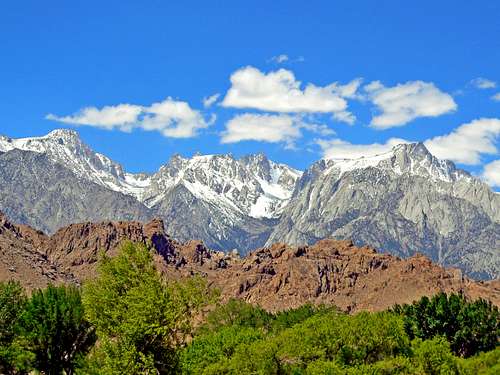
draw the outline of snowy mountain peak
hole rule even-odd
[[[456,181],[463,178],[470,178],[470,175],[466,172],[457,168],[453,162],[439,159],[430,153],[430,152],[422,142],[410,143],[396,145],[390,151],[371,156],[349,159],[330,159],[324,160],[325,165],[329,173],[338,173],[339,177],[348,172],[371,167],[385,170],[398,175],[406,174],[419,176],[449,182]]]
[[[79,177],[83,179],[91,181],[109,188],[116,191],[123,191],[127,190],[127,184],[125,180],[125,174],[121,165],[115,162],[103,155],[95,152],[83,142],[76,131],[65,129],[57,129],[44,136],[13,139],[5,137],[0,138],[0,151],[9,151],[15,149],[46,154],[51,160],[64,166],[69,169]]]
[[[263,217],[271,218],[279,216],[280,212],[291,196],[295,183],[302,173],[284,165],[275,163],[269,160],[263,155],[250,155],[237,159],[230,154],[219,154],[217,155],[196,155],[191,158],[184,158],[178,155],[173,156],[167,164],[161,167],[158,173],[152,179],[151,186],[144,195],[144,200],[148,205],[153,206],[161,200],[162,195],[178,185],[182,185],[197,197],[212,204],[227,208],[225,212],[234,212],[239,215],[244,215],[258,218]]]
[[[55,129],[47,134],[45,137],[48,138],[56,138],[74,141],[78,142],[82,142],[81,141],[79,134],[75,130],[71,129]]]

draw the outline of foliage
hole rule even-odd
[[[21,347],[18,342],[18,333],[17,326],[21,315],[27,302],[27,298],[24,290],[18,282],[10,281],[0,283],[0,373],[13,373],[17,370],[25,369],[29,364],[32,355]]]
[[[408,352],[410,347],[410,343],[404,331],[402,319],[390,313],[380,313],[376,314],[362,313],[352,317],[333,311],[326,312],[318,311],[313,314],[308,308],[287,312],[287,320],[280,314],[274,317],[283,327],[283,321],[292,322],[292,318],[312,314],[311,316],[303,320],[297,318],[298,323],[291,325],[291,327],[273,331],[267,334],[262,330],[237,325],[227,326],[219,330],[196,337],[191,345],[186,348],[182,355],[183,371],[188,374],[225,372],[232,373],[287,373],[306,369],[309,363],[316,361],[334,361],[341,366],[352,366],[365,363],[372,363],[384,358]]]
[[[108,374],[164,373],[175,370],[177,363],[177,348],[191,331],[191,320],[200,308],[215,298],[214,293],[208,290],[204,281],[200,278],[194,277],[182,282],[165,281],[156,270],[152,252],[144,245],[127,242],[122,245],[119,255],[113,258],[103,256],[100,262],[98,278],[84,286],[83,299],[88,319],[95,325],[100,342],[94,353],[94,358],[100,362],[101,371]]]
[[[80,292],[76,287],[56,286],[49,285],[46,289],[35,291],[27,303],[20,318],[20,331],[25,345],[35,356],[33,363],[35,368],[47,374],[61,374],[63,369],[67,375],[73,373],[77,357],[87,352],[95,342],[94,330],[90,324],[85,318]]]
[[[207,315],[205,324],[199,328],[198,333],[215,331],[223,327],[229,326],[250,327],[260,329],[268,330],[270,329],[273,318],[272,314],[257,306],[254,306],[242,300],[232,298],[226,303],[218,306]]]
[[[500,331],[500,317],[498,308],[487,301],[480,299],[469,303],[461,294],[452,294],[448,296],[443,292],[431,298],[424,297],[410,305],[396,306],[394,311],[404,316],[406,331],[411,338],[415,337],[423,339],[430,339],[436,336],[444,335],[449,342],[452,350],[456,355],[467,357],[482,351],[493,350],[498,343]]]
[[[154,266],[154,254],[145,245],[125,243],[115,258],[101,257],[98,278],[84,285],[83,296],[75,287],[53,287],[36,291],[29,299],[20,285],[14,282],[0,283],[0,373],[17,374],[35,370],[45,374],[70,374],[75,371],[85,375],[116,374],[296,374],[312,375],[327,374],[366,375],[370,374],[441,375],[500,374],[499,318],[498,309],[484,300],[470,302],[460,295],[439,295],[430,299],[425,297],[411,305],[395,306],[391,311],[348,315],[331,307],[307,305],[273,314],[236,298],[215,306],[205,315],[207,304],[217,301],[217,294],[209,289],[201,278],[195,277],[182,281],[165,280]],[[194,331],[191,323],[203,321]]]
[[[457,360],[452,353],[449,344],[444,337],[437,336],[431,339],[423,341],[419,339],[415,340],[412,344],[413,350],[413,360],[419,373],[432,375],[447,374],[458,374]]]

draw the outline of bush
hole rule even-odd
[[[459,365],[460,374],[469,375],[493,375],[500,374],[500,347],[495,348],[497,349],[485,353],[481,353],[473,357],[465,359],[459,359],[458,365]]]

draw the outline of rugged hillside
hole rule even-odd
[[[57,284],[62,283],[78,283],[78,280],[69,273],[63,272],[43,254],[39,250],[40,246],[46,239],[45,235],[28,227],[15,225],[8,221],[6,217],[0,213],[0,280],[15,280],[20,282],[29,289],[45,287],[49,283]]]
[[[350,241],[322,240],[311,246],[296,247],[279,244],[257,250],[251,253],[239,263],[220,272],[214,278],[214,284],[222,288],[224,296],[234,296],[260,305],[269,310],[281,310],[299,306],[306,302],[333,304],[345,311],[353,312],[361,310],[383,310],[397,303],[409,303],[425,295],[432,295],[440,291],[451,292],[461,292],[472,298],[484,297],[500,305],[500,289],[498,285],[486,282],[477,282],[464,277],[459,269],[445,269],[433,263],[426,257],[420,254],[404,260],[388,254],[378,253],[371,247],[356,247]]]
[[[500,195],[493,192],[487,186],[464,171],[455,168],[454,163],[439,160],[431,155],[423,144],[397,145],[392,151],[375,157],[350,160],[321,160],[306,171],[298,182],[293,196],[267,243],[283,242],[293,244],[311,244],[325,237],[350,238],[359,246],[367,244],[399,256],[408,257],[420,251],[439,264],[461,268],[469,275],[480,278],[497,278],[500,274]]]
[[[16,278],[31,288],[44,285],[47,281],[74,282],[95,277],[99,250],[112,256],[117,253],[117,248],[122,241],[127,240],[151,244],[157,251],[156,262],[159,269],[168,277],[176,279],[197,274],[207,278],[208,282],[221,290],[223,298],[237,297],[262,306],[268,310],[275,311],[295,307],[308,302],[334,304],[346,311],[386,309],[396,303],[410,302],[424,295],[431,295],[440,291],[464,293],[472,298],[483,297],[500,306],[500,286],[498,282],[477,282],[464,277],[459,269],[447,270],[433,263],[426,257],[419,255],[404,260],[388,254],[382,254],[369,247],[358,248],[348,241],[324,240],[310,246],[295,247],[281,244],[259,249],[242,258],[235,253],[226,254],[208,249],[200,241],[176,242],[166,235],[162,220],[154,220],[147,224],[136,222],[112,222],[75,224],[61,229],[50,237],[44,235],[29,228],[12,225],[4,219],[0,236],[3,269],[0,275],[0,279]],[[15,273],[11,268],[20,269]]]

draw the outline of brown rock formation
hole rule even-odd
[[[408,259],[401,259],[387,254],[377,253],[374,249],[367,247],[357,248],[348,241],[339,241],[327,239],[306,247],[292,247],[280,244],[257,250],[237,264],[217,274],[213,279],[213,283],[219,287],[226,298],[230,296],[244,299],[252,303],[256,303],[271,311],[281,310],[299,306],[307,302],[333,304],[346,311],[354,312],[361,310],[383,310],[395,304],[409,303],[425,295],[432,295],[441,291],[450,292],[461,292],[472,298],[485,298],[500,306],[500,284],[492,282],[479,282],[463,277],[460,271],[455,269],[445,269],[433,263],[426,257],[418,255]]]
[[[45,235],[26,226],[18,226],[10,223],[4,215],[0,213],[0,280],[15,280],[20,282],[29,290],[45,287],[50,283],[54,284],[67,283],[78,283],[78,280],[70,274],[62,271],[32,244],[40,244],[46,239]]]
[[[431,295],[440,291],[451,292],[461,292],[472,298],[485,298],[500,306],[500,281],[479,282],[463,277],[459,270],[442,268],[421,255],[403,259],[377,252],[369,247],[357,248],[350,241],[323,240],[311,246],[295,247],[279,244],[256,250],[241,260],[238,256],[209,250],[199,241],[192,241],[182,244],[173,240],[166,234],[161,219],[145,224],[134,222],[114,222],[74,224],[61,229],[50,238],[28,227],[12,225],[3,218],[0,222],[0,249],[2,253],[0,276],[2,280],[13,277],[19,280],[29,287],[42,286],[50,281],[77,282],[68,275],[73,273],[80,281],[95,276],[99,252],[103,251],[112,256],[117,253],[118,246],[124,240],[151,244],[159,252],[155,259],[159,268],[167,277],[178,278],[198,274],[206,277],[210,284],[221,290],[223,299],[233,297],[240,298],[273,311],[296,307],[308,302],[336,305],[345,311],[354,312],[361,310],[383,310],[397,303],[408,303],[425,295]]]

